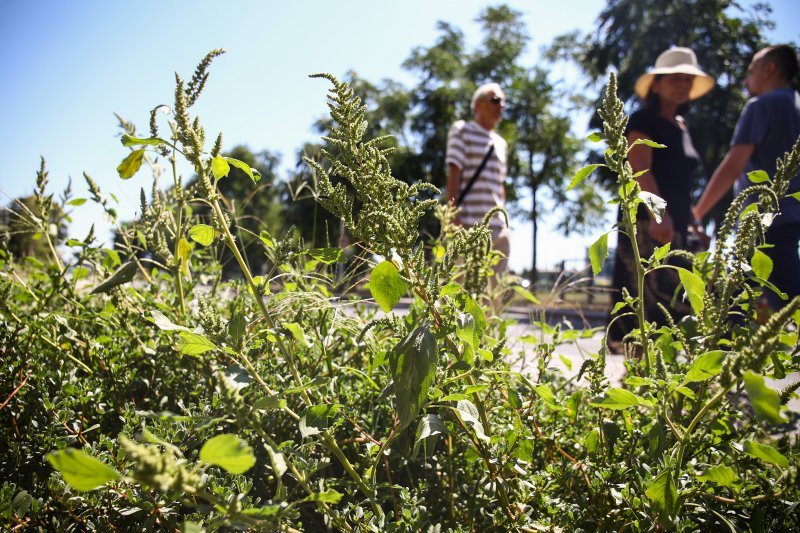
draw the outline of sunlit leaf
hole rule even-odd
[[[158,138],[141,138],[132,136],[127,134],[123,134],[120,139],[123,146],[128,147],[142,145],[159,146],[157,145],[168,144],[165,140]]]
[[[307,496],[303,501],[324,502],[324,503],[337,504],[342,498],[344,495],[333,489],[329,489],[324,492],[318,493],[313,493]]]
[[[642,145],[648,146],[648,147],[661,149],[662,148],[666,148],[667,146],[663,144],[658,143],[649,139],[640,138],[634,141],[631,146]]]
[[[315,435],[320,433],[328,428],[330,424],[330,417],[334,416],[342,407],[340,404],[327,404],[312,406],[306,409],[301,416],[299,423],[299,428],[302,436],[307,437]]]
[[[773,269],[773,261],[769,256],[760,250],[756,249],[751,259],[750,264],[753,270],[753,273],[758,277],[765,280],[768,279]]]
[[[189,237],[196,242],[204,246],[209,246],[220,233],[211,226],[203,224],[198,224],[190,228],[188,232]]]
[[[142,166],[144,154],[144,149],[132,151],[117,167],[117,171],[121,179],[128,179],[135,175]]]
[[[514,291],[519,295],[533,304],[536,305],[541,304],[537,297],[532,293],[526,289],[518,285],[514,285]]]
[[[401,277],[399,272],[393,263],[389,261],[383,261],[374,268],[370,276],[369,287],[370,292],[383,311],[387,313],[391,311],[408,289],[408,285]]]
[[[714,350],[702,354],[695,358],[690,367],[683,382],[688,383],[704,381],[713,377],[720,373],[724,361],[726,356],[725,352],[718,350]]]
[[[697,476],[699,480],[709,481],[721,486],[731,487],[738,477],[732,468],[721,465],[712,467],[707,470],[701,475]]]
[[[188,331],[181,331],[179,340],[176,346],[179,352],[185,355],[195,356],[200,355],[212,350],[216,349],[216,345],[211,342],[204,336],[200,334]]]
[[[705,285],[700,277],[690,271],[683,268],[677,268],[679,277],[690,302],[693,312],[697,314],[701,313],[704,308],[703,296],[705,292]]]
[[[230,166],[228,162],[223,156],[217,156],[212,159],[211,165],[211,170],[213,175],[217,180],[221,179],[229,174],[230,170]]]
[[[753,457],[782,468],[788,468],[790,463],[786,457],[771,446],[753,441],[746,441],[743,447],[743,451],[747,454]]]
[[[748,173],[747,174],[748,179],[753,183],[761,183],[770,181],[769,175],[765,171],[761,170],[756,170]]]
[[[338,248],[314,248],[307,251],[311,257],[325,264],[332,264],[342,260],[344,255],[342,250]]]
[[[759,420],[775,424],[783,424],[789,421],[780,413],[780,399],[778,393],[766,385],[764,377],[749,370],[743,377],[748,396],[750,400],[750,404]]]
[[[598,164],[590,164],[582,168],[575,174],[567,188],[567,192],[578,185],[596,170],[597,168],[606,165]]]
[[[657,223],[661,223],[667,206],[666,201],[660,197],[652,193],[645,191],[639,191],[638,197],[646,207]]]
[[[82,491],[89,491],[97,488],[109,481],[121,479],[120,473],[101,461],[80,450],[67,448],[47,454],[46,459],[55,469],[59,471],[66,482],[76,489]]]
[[[216,465],[233,474],[242,474],[254,466],[256,462],[256,458],[251,447],[243,440],[239,437],[233,434],[222,434],[209,439],[202,447],[199,454],[199,459],[206,463]]]
[[[608,256],[608,233],[604,233],[589,247],[589,256],[594,276],[598,275],[602,269],[605,261]]]
[[[224,160],[231,165],[243,171],[253,182],[253,183],[257,183],[261,179],[261,175],[259,171],[251,167],[245,163],[239,160],[229,157],[225,157]]]
[[[619,388],[610,388],[600,397],[591,402],[590,405],[595,407],[616,410],[625,409],[641,405],[649,406],[653,404],[650,401],[646,400],[627,390]]]

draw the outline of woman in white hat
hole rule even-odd
[[[701,168],[701,160],[693,144],[685,117],[691,100],[701,97],[713,88],[715,81],[699,68],[694,52],[690,48],[673,47],[660,54],[653,68],[637,80],[634,90],[642,100],[642,107],[629,118],[627,137],[630,146],[638,139],[648,139],[667,146],[657,150],[642,144],[631,147],[629,158],[634,173],[647,171],[637,178],[642,189],[666,200],[667,208],[661,222],[657,224],[644,207],[640,206],[637,218],[637,241],[642,257],[649,257],[656,247],[671,243],[671,249],[686,249],[688,229],[693,219],[691,211],[691,193],[696,175]],[[664,323],[665,319],[656,304],[660,303],[670,310],[676,321],[689,312],[688,306],[678,300],[675,306],[669,306],[679,281],[674,269],[663,269],[648,275],[645,281],[645,314],[647,320]],[[613,279],[615,303],[621,300],[621,290],[624,286],[633,296],[637,295],[636,272],[632,250],[627,236],[619,235]],[[624,317],[613,323],[608,335],[609,346],[618,349],[623,336],[639,325],[633,317]]]

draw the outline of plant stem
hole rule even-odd
[[[242,256],[228,228],[224,223],[224,217],[218,199],[212,199],[211,204],[222,229],[227,243],[246,278],[251,290],[269,328],[275,329],[274,320],[268,311],[253,277]],[[326,430],[321,433],[325,445],[340,461],[345,469],[364,495],[369,499],[375,515],[383,518],[383,512],[374,499],[374,491],[370,490],[361,477],[355,470],[350,462],[335,440]],[[280,338],[277,338],[277,346],[289,364],[292,373],[299,386],[303,384],[293,362],[292,355]],[[307,404],[311,405],[310,399],[304,389],[301,394]]]

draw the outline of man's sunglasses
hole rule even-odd
[[[502,103],[503,103],[504,99],[503,97],[497,96],[493,96],[492,98],[487,101],[491,102],[493,104],[498,105]]]

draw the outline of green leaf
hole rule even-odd
[[[692,390],[687,387],[683,386],[679,386],[674,390],[677,392],[683,395],[692,400],[696,400],[696,396],[695,394]]]
[[[649,139],[636,139],[631,146],[641,145],[645,145],[652,148],[666,148],[667,146],[656,142]]]
[[[270,249],[274,249],[274,242],[270,234],[266,230],[262,230],[259,235],[259,238],[266,248]]]
[[[800,201],[800,192],[796,192],[788,195],[787,196],[795,199],[799,201]]]
[[[168,318],[165,315],[158,311],[152,311],[151,316],[155,324],[160,330],[167,331],[190,331],[189,328],[175,324]]]
[[[531,303],[535,305],[540,304],[540,301],[536,298],[534,294],[529,291],[521,286],[515,285],[513,290],[519,295]]]
[[[667,469],[656,477],[650,484],[645,493],[647,497],[664,521],[671,521],[678,509],[678,493],[673,474],[671,469]]]
[[[276,395],[271,396],[266,396],[256,401],[252,406],[253,409],[264,410],[270,410],[283,409],[287,404],[286,399],[280,398]]]
[[[653,255],[656,260],[659,261],[663,260],[669,252],[671,248],[671,243],[667,243],[659,247],[654,251]]]
[[[326,404],[322,405],[312,406],[306,409],[301,416],[299,423],[299,428],[302,436],[307,437],[315,435],[320,433],[328,428],[330,424],[329,418],[337,413],[341,409],[342,405],[338,404]]]
[[[184,521],[184,522],[180,529],[181,533],[206,533],[206,530],[201,524],[189,521]]]
[[[268,443],[263,443],[266,449],[276,478],[280,478],[288,469],[285,459],[283,454],[274,450]]]
[[[230,171],[230,166],[228,162],[223,156],[217,156],[212,159],[211,165],[211,170],[216,180],[222,179],[228,175]]]
[[[743,377],[748,396],[752,407],[758,419],[764,421],[775,424],[783,424],[789,421],[780,413],[781,404],[778,393],[766,385],[764,377],[749,370]]]
[[[91,291],[90,294],[106,293],[114,288],[129,282],[133,279],[137,270],[137,264],[133,261],[129,261],[125,263],[109,277]]]
[[[142,166],[145,149],[143,149],[133,151],[121,162],[117,168],[117,171],[121,179],[128,179],[135,175]]]
[[[194,247],[188,240],[182,237],[178,243],[176,259],[179,261],[181,271],[185,276],[189,276],[189,260]]]
[[[748,173],[747,176],[749,180],[753,183],[761,183],[770,181],[770,177],[765,171],[761,170],[756,170]]]
[[[204,336],[200,334],[188,331],[180,331],[180,338],[177,344],[177,348],[179,352],[186,355],[195,356],[201,355],[217,348],[215,345]]]
[[[344,495],[333,489],[329,489],[324,492],[320,493],[313,493],[307,496],[303,501],[324,502],[324,503],[337,504],[342,498]]]
[[[313,258],[325,264],[332,264],[341,261],[343,257],[343,251],[338,248],[315,248],[308,250],[308,254]]]
[[[196,242],[204,246],[209,246],[219,234],[219,232],[209,225],[202,224],[198,224],[190,228],[188,232],[189,237]]]
[[[400,423],[400,429],[404,429],[414,420],[425,401],[436,372],[438,357],[438,346],[435,338],[426,325],[412,331],[395,346],[389,354],[390,371],[394,384],[394,389],[396,408]]]
[[[216,465],[233,474],[242,474],[247,471],[255,465],[256,459],[252,449],[246,442],[239,437],[233,434],[222,434],[209,439],[200,450],[199,459],[206,463]]]
[[[110,481],[121,479],[121,474],[103,462],[79,450],[68,448],[47,454],[46,459],[55,469],[59,471],[66,482],[78,491],[91,491]]]
[[[559,405],[555,396],[550,388],[547,384],[539,384],[541,385],[534,386],[533,389],[542,400],[547,404],[550,409],[557,411],[561,411],[565,409],[563,406]]]
[[[602,269],[605,261],[608,255],[608,233],[604,233],[589,247],[589,256],[594,276],[598,275]]]
[[[474,317],[466,313],[461,313],[457,316],[456,325],[456,331],[458,338],[464,342],[472,348],[476,348],[476,330]]]
[[[586,448],[589,453],[594,453],[597,449],[599,442],[599,429],[593,429],[585,436],[584,440],[584,444]]]
[[[226,328],[229,335],[236,344],[241,343],[246,334],[247,322],[246,318],[242,315],[236,312],[229,321]]]
[[[485,434],[485,430],[482,423],[480,422],[478,410],[474,404],[468,400],[459,400],[456,409],[463,423],[472,427],[477,437],[484,441],[490,441],[490,438]]]
[[[689,299],[692,309],[695,314],[701,313],[704,308],[703,296],[705,292],[705,285],[700,277],[688,270],[679,267],[677,268],[680,280]]]
[[[281,505],[275,504],[271,505],[267,505],[259,507],[255,507],[241,510],[241,514],[246,515],[261,520],[269,520],[280,512],[282,508]]]
[[[743,450],[746,454],[782,468],[788,468],[790,463],[786,457],[771,446],[752,441],[747,441],[744,445]]]
[[[645,191],[639,191],[638,197],[646,207],[657,223],[661,223],[667,204],[665,200],[655,194]]]
[[[601,408],[616,410],[625,409],[641,405],[651,406],[651,402],[642,398],[627,390],[619,388],[611,388],[606,390],[602,397],[590,403],[591,406]]]
[[[738,477],[733,469],[729,467],[720,465],[709,468],[704,474],[697,476],[699,480],[709,481],[721,486],[731,487]]]
[[[442,296],[448,296],[459,293],[463,288],[461,285],[455,283],[451,283],[446,285],[441,289],[440,294]]]
[[[421,418],[417,428],[412,456],[417,457],[420,447],[425,446],[427,455],[434,447],[439,435],[447,434],[448,431],[444,423],[438,415],[432,414],[427,414]]]
[[[408,288],[408,284],[401,278],[398,269],[389,261],[383,261],[374,268],[370,276],[369,289],[373,297],[384,312],[390,312],[406,292]]]
[[[768,279],[773,269],[773,261],[769,256],[760,250],[756,249],[750,263],[754,274],[758,277],[764,280]]]
[[[475,324],[475,332],[477,336],[483,335],[484,332],[487,326],[487,322],[485,314],[481,307],[471,296],[467,296],[465,300],[464,311],[473,317]],[[479,339],[476,339],[476,347]]]
[[[283,326],[292,336],[296,340],[298,344],[304,348],[308,348],[309,345],[305,334],[301,326],[294,322],[289,323],[284,323]]]
[[[162,139],[153,137],[154,138],[142,138],[131,136],[132,135],[123,134],[121,137],[121,142],[123,146],[128,147],[142,145],[159,146],[157,145],[167,144],[167,142]]]
[[[575,174],[567,188],[567,192],[578,185],[585,179],[594,172],[597,168],[606,165],[598,164],[590,164],[582,168]]]
[[[224,160],[231,165],[243,171],[253,182],[253,183],[257,183],[261,179],[261,175],[258,170],[251,167],[245,163],[239,160],[225,156]]]
[[[587,136],[587,140],[591,142],[599,142],[603,140],[604,138],[602,132],[597,131],[591,133]]]
[[[68,204],[66,205],[76,206],[80,206],[84,204],[87,200],[88,199],[82,198],[76,198],[66,203]]]
[[[707,380],[719,374],[726,356],[726,353],[720,350],[714,350],[702,354],[695,358],[690,367],[682,383],[689,383],[703,381]]]

